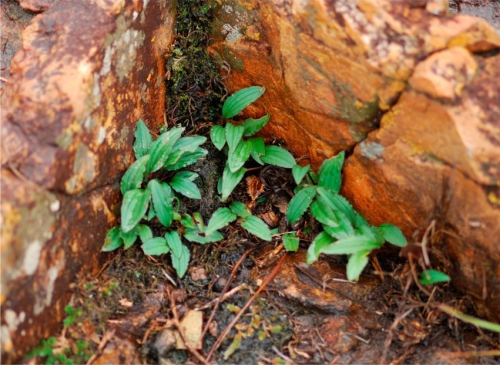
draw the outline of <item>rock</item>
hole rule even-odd
[[[29,11],[37,13],[42,12],[46,10],[56,2],[59,0],[18,0],[19,3],[22,8]]]
[[[2,150],[2,228],[1,287],[2,321],[2,361],[13,362],[57,328],[64,315],[63,309],[69,298],[68,287],[81,269],[96,269],[104,258],[100,251],[107,230],[116,223],[116,215],[120,197],[117,183],[133,157],[132,144],[135,124],[141,116],[152,128],[163,123],[164,101],[164,60],[172,35],[173,12],[170,1],[141,2],[126,0],[110,2],[61,0],[52,4],[49,9],[34,18],[22,33],[22,44],[12,61],[9,82],[3,87],[1,118]]]
[[[343,192],[372,224],[390,222],[402,227],[407,237],[419,240],[433,217],[444,230],[442,244],[433,248],[433,255],[448,267],[457,287],[475,296],[481,313],[499,321],[500,306],[494,299],[500,295],[498,239],[500,216],[500,193],[499,104],[500,96],[498,55],[490,51],[500,49],[500,36],[486,20],[467,15],[446,13],[441,1],[402,2],[371,0],[312,0],[296,2],[240,1],[232,0],[220,5],[214,25],[215,42],[210,48],[212,56],[225,64],[221,72],[229,73],[226,82],[230,93],[253,84],[267,87],[266,94],[244,112],[244,116],[259,116],[268,111],[272,120],[263,130],[263,135],[281,137],[297,158],[306,155],[316,169],[324,158],[343,150],[354,150],[354,154],[347,158]],[[446,215],[443,204],[446,200],[448,205]]]

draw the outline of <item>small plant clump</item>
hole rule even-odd
[[[180,278],[187,272],[190,256],[189,248],[182,243],[182,239],[201,244],[220,241],[223,237],[219,230],[237,220],[243,229],[265,241],[271,241],[272,233],[266,223],[252,214],[243,202],[232,201],[229,206],[220,208],[214,211],[206,226],[200,213],[178,214],[180,201],[175,192],[191,199],[201,199],[201,194],[195,182],[199,174],[180,170],[195,163],[206,155],[207,151],[200,147],[207,139],[199,136],[181,137],[184,128],[174,127],[163,133],[154,141],[144,122],[140,120],[136,128],[134,148],[136,160],[123,176],[120,187],[124,196],[121,211],[121,224],[108,232],[102,251],[111,251],[123,246],[127,250],[139,238],[142,243],[142,250],[149,255],[170,254],[173,266]],[[247,171],[245,165],[251,157],[259,165],[268,164],[291,169],[294,179],[298,185],[288,207],[287,216],[289,224],[295,224],[308,209],[312,217],[322,224],[323,231],[315,237],[307,252],[307,263],[311,264],[318,259],[321,253],[349,255],[347,267],[347,277],[351,280],[357,280],[368,262],[368,253],[388,242],[402,247],[406,245],[407,240],[398,228],[390,224],[373,227],[339,194],[344,152],[324,161],[317,174],[312,172],[309,165],[299,166],[290,152],[280,146],[266,145],[263,138],[253,136],[267,124],[270,118],[269,113],[258,119],[249,118],[239,125],[229,121],[265,93],[265,87],[253,86],[238,91],[225,100],[222,109],[222,118],[227,121],[224,126],[216,125],[210,130],[210,139],[216,148],[225,152],[227,159],[223,173],[218,185],[218,191],[223,202],[228,199]],[[286,251],[298,250],[300,238],[294,232],[283,234],[282,238]],[[161,237],[154,237],[152,230],[145,222],[150,222],[156,218],[168,231]]]

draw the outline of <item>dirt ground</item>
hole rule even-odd
[[[347,281],[345,272],[346,260],[341,256],[323,256],[312,266],[305,266],[305,252],[316,231],[316,222],[306,215],[294,228],[301,231],[301,247],[297,253],[285,253],[279,235],[269,244],[249,234],[236,224],[223,229],[224,241],[205,245],[187,243],[192,255],[188,274],[181,280],[176,277],[168,256],[154,258],[144,254],[138,245],[109,254],[109,259],[97,276],[83,273],[74,284],[72,301],[67,308],[68,315],[58,334],[44,342],[26,363],[148,364],[222,363],[243,364],[429,364],[500,364],[500,335],[462,322],[438,309],[442,303],[474,316],[472,302],[447,283],[424,287],[417,285],[415,279],[418,263],[399,256],[398,250],[384,248],[370,255],[370,263],[358,283]],[[208,135],[211,126],[220,122],[220,99],[227,95],[217,69],[204,51],[210,18],[202,0],[189,0],[179,5],[176,42],[168,65],[167,120],[187,126],[187,134]],[[282,233],[289,230],[284,214],[295,186],[289,170],[271,167],[250,166],[252,173],[233,193],[232,199],[251,204],[253,212]],[[220,153],[209,148],[209,156],[191,168],[200,174],[199,184],[203,201],[182,201],[184,209],[201,212],[206,221],[221,204],[217,197],[216,188],[223,164]],[[248,189],[257,180],[265,189],[257,198]],[[233,320],[237,320],[226,333],[225,329]],[[162,234],[159,224],[151,228]],[[191,29],[203,30],[194,34]],[[189,64],[180,62],[188,58]]]

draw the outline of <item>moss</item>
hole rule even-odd
[[[212,15],[215,2],[203,0],[186,0],[177,2],[177,16],[175,26],[176,38],[171,48],[171,54],[167,62],[167,91],[166,100],[167,116],[169,124],[173,123],[193,126],[207,121],[214,122],[220,118],[220,100],[225,94],[225,88],[222,83],[217,64],[210,57],[205,48],[210,43],[209,34],[211,33]]]

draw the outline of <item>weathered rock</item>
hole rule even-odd
[[[110,2],[61,0],[33,19],[22,33],[23,44],[11,63],[11,75],[3,90],[1,115],[2,129],[2,247],[1,298],[2,310],[2,361],[13,361],[48,335],[59,325],[63,315],[63,309],[69,298],[68,286],[82,268],[93,269],[103,258],[99,251],[107,231],[116,221],[115,215],[119,200],[117,185],[120,177],[131,161],[133,134],[137,120],[142,117],[152,126],[163,123],[164,101],[164,62],[167,48],[171,41],[173,14],[170,1],[138,1],[126,0]]]
[[[36,12],[42,12],[46,10],[56,2],[60,0],[18,0],[19,3],[22,8],[29,11]]]
[[[485,52],[500,48],[500,36],[485,20],[465,15],[447,14],[440,1],[401,2],[369,0],[312,0],[296,2],[273,2],[253,0],[225,2],[220,8],[214,27],[216,41],[211,47],[212,56],[224,63],[223,71],[231,70],[226,81],[230,92],[251,85],[266,85],[267,93],[245,113],[251,116],[262,115],[263,111],[271,112],[271,121],[262,133],[283,138],[296,157],[305,155],[316,168],[323,159],[343,150],[355,148],[354,155],[347,159],[343,191],[372,224],[388,222],[400,225],[408,236],[419,240],[440,204],[444,184],[448,186],[446,196],[451,196],[447,213],[437,217],[440,227],[447,227],[441,247],[433,247],[435,255],[450,266],[450,273],[458,287],[476,296],[484,314],[499,320],[500,277],[499,236],[500,208],[498,204],[500,193],[499,105],[500,95],[498,54]]]

